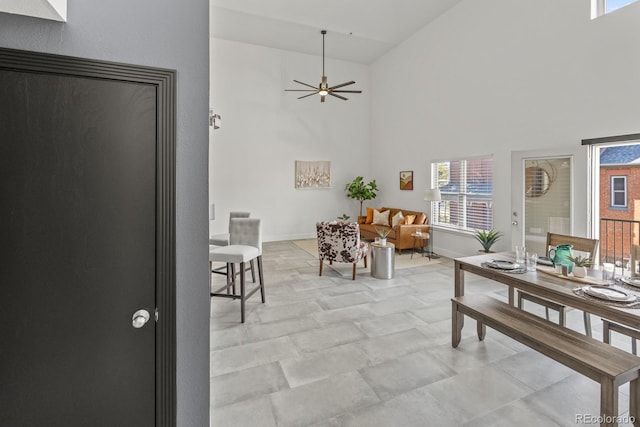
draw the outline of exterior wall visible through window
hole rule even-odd
[[[493,228],[493,157],[488,157],[440,161],[431,163],[432,173],[432,187],[440,189],[442,201],[435,203],[435,210],[432,214],[431,224],[437,225],[449,228],[469,231],[478,230],[487,230]]]

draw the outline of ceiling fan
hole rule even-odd
[[[355,83],[355,81],[351,81],[343,83],[330,87],[328,85],[326,76],[324,72],[325,53],[324,44],[325,36],[327,31],[322,29],[321,33],[323,38],[323,63],[322,80],[318,87],[296,80],[292,80],[299,84],[312,88],[313,89],[284,89],[287,91],[312,92],[297,98],[300,99],[308,97],[319,93],[321,102],[325,102],[325,97],[328,95],[347,101],[349,99],[337,93],[362,93],[362,90],[336,90],[338,89]]]

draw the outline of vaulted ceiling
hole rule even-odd
[[[322,43],[320,30],[327,29],[326,44],[326,56],[365,64],[369,64],[454,6],[462,0],[267,0],[211,0],[211,33],[212,37],[242,42],[315,55],[321,55]]]

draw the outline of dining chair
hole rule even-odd
[[[562,244],[568,244],[572,245],[572,250],[587,253],[590,258],[595,257],[600,240],[559,234],[547,232],[546,249],[548,253],[550,249]],[[550,321],[549,312],[550,309],[557,311],[559,314],[559,319],[558,323],[562,326],[565,326],[565,318],[566,306],[546,299],[529,294],[525,292],[519,291],[517,300],[518,308],[522,309],[524,300],[529,301],[544,306],[546,319]],[[590,314],[586,312],[583,313],[585,332],[586,336],[592,336]]]
[[[320,264],[319,269],[319,276],[322,276],[324,260],[328,260],[330,265],[334,262],[353,263],[352,280],[355,280],[356,274],[356,266],[359,261],[364,259],[364,267],[367,268],[367,263],[368,243],[360,241],[360,235],[359,224],[355,222],[332,221],[328,222],[320,222],[316,223],[318,250]]]
[[[241,322],[245,323],[245,305],[247,299],[260,289],[262,303],[265,303],[264,278],[262,260],[262,233],[261,220],[253,218],[235,218],[230,220],[230,235],[229,246],[211,246],[209,257],[210,267],[212,262],[224,262],[227,266],[226,285],[210,293],[211,296],[235,299],[241,299]],[[257,260],[259,280],[259,285],[247,292],[245,288],[245,264],[255,259]],[[236,294],[236,278],[239,274],[240,279],[240,293]],[[237,276],[235,268],[235,264],[239,264],[239,273]]]
[[[632,354],[637,355],[637,342],[640,338],[640,331],[610,321],[606,319],[602,319],[603,323],[603,342],[610,344],[611,342],[611,332],[614,331],[627,336],[631,337],[632,350]]]

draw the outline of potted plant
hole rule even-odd
[[[574,257],[569,255],[568,259],[574,263],[573,274],[576,277],[582,278],[586,277],[587,273],[587,267],[590,267],[593,263],[590,257],[585,258],[579,255]]]
[[[364,200],[370,200],[376,198],[376,192],[379,190],[376,183],[375,179],[365,184],[363,176],[358,176],[350,183],[345,186],[345,191],[347,191],[347,197],[360,201],[360,216],[362,216],[362,205]]]
[[[392,229],[390,229],[375,227],[375,229],[379,237],[379,241],[378,241],[380,245],[386,245],[387,241],[387,237],[391,230]]]
[[[491,252],[491,248],[503,235],[503,233],[493,229],[488,230],[476,230],[474,234],[474,238],[479,241],[483,249],[479,252],[487,253]]]

